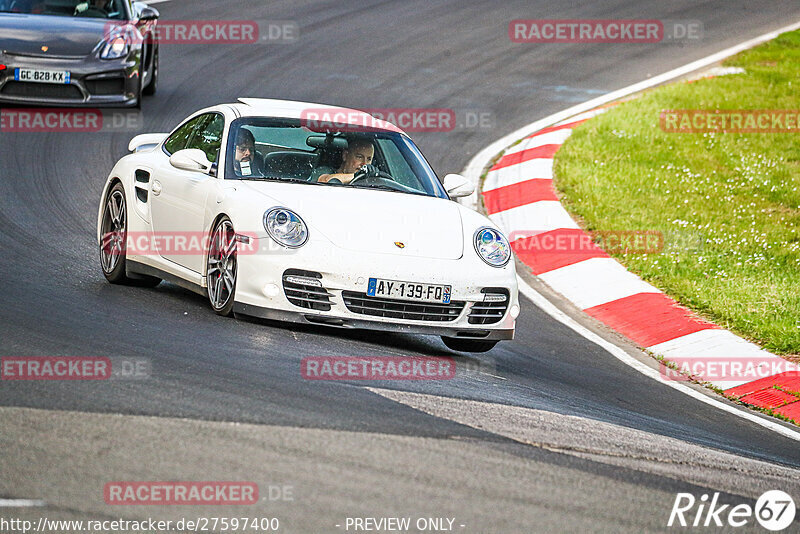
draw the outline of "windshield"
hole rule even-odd
[[[228,139],[225,177],[229,179],[252,180],[270,180],[311,184],[334,187],[367,188],[448,198],[437,177],[415,145],[405,136],[397,132],[377,131],[358,133],[322,133],[307,128],[297,119],[244,118],[233,121]]]
[[[5,12],[25,14],[36,14],[75,17],[113,19],[118,20],[127,18],[125,11],[124,0],[0,0],[0,12]]]

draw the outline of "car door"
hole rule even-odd
[[[169,157],[179,150],[193,148],[204,150],[210,162],[217,162],[224,126],[224,116],[218,113],[207,113],[191,119],[176,131],[165,141],[151,186],[151,203],[152,225],[156,237],[155,241],[161,257],[201,274],[203,268],[206,207],[207,196],[213,189],[217,178],[206,173],[179,169],[170,164]]]

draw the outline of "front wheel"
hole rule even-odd
[[[151,75],[148,83],[146,87],[144,87],[143,92],[144,95],[150,96],[155,94],[157,90],[158,76],[159,60],[158,51],[158,47],[154,45],[153,56],[151,63]]]
[[[206,276],[208,297],[212,307],[217,314],[224,316],[230,316],[233,310],[236,285],[237,269],[237,260],[236,237],[231,220],[226,217],[218,222],[213,231],[210,242],[207,263],[207,272]]]
[[[465,352],[480,353],[487,352],[493,348],[500,341],[496,340],[482,340],[458,338],[448,337],[442,336],[442,340],[447,347],[453,350],[461,352]]]

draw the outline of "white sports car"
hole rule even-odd
[[[194,113],[169,134],[142,134],[130,140],[129,153],[117,162],[106,181],[100,205],[97,232],[102,270],[109,282],[155,285],[164,279],[207,296],[213,309],[221,315],[241,314],[277,320],[346,328],[364,328],[439,335],[452,350],[479,352],[490,350],[500,340],[513,339],[519,306],[515,267],[508,241],[490,220],[450,199],[471,194],[474,188],[464,177],[450,173],[441,183],[409,136],[393,125],[356,110],[281,100],[241,99],[237,103],[214,106]],[[308,121],[314,109],[336,114],[335,122]]]

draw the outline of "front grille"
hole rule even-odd
[[[52,84],[9,81],[3,87],[0,93],[4,95],[13,96],[66,99],[83,100],[83,95],[76,85],[64,84]]]
[[[292,281],[287,280],[287,277],[301,277],[317,279],[321,281],[322,275],[319,273],[294,269],[289,269],[284,272],[283,277],[283,287],[287,300],[294,305],[303,308],[324,311],[329,311],[331,307],[330,297],[332,296],[324,287],[305,283],[298,283],[296,278]]]
[[[342,295],[345,305],[351,312],[359,314],[390,318],[421,321],[436,321],[441,322],[454,321],[460,314],[464,307],[464,302],[456,301],[446,304],[407,301],[368,296],[364,293],[343,291]]]
[[[110,78],[88,79],[85,82],[87,90],[94,95],[118,95],[123,93],[125,88],[125,80],[121,77],[114,77]]]
[[[501,295],[505,296],[505,300],[500,302],[477,302],[473,304],[468,319],[469,324],[491,324],[499,322],[504,316],[508,306],[509,298],[509,293],[507,289],[503,288],[484,288],[481,293],[492,295]]]

